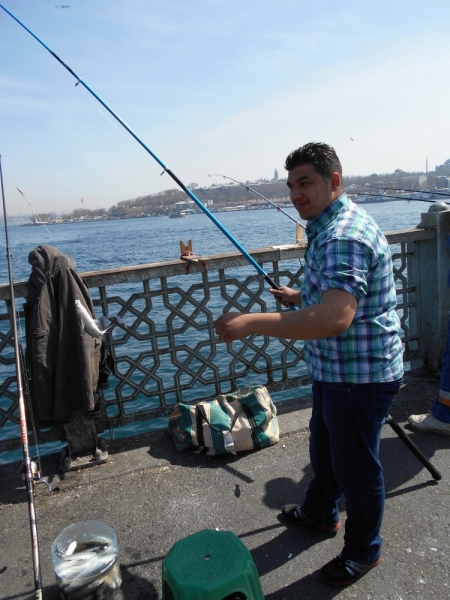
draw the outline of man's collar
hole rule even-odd
[[[308,221],[306,227],[306,231],[308,239],[316,234],[318,230],[323,228],[338,212],[339,210],[349,202],[349,200],[344,191],[338,198],[337,198],[315,218]]]

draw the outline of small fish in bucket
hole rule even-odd
[[[118,546],[117,537],[113,528],[101,521],[85,521],[70,525],[59,534],[54,541],[51,548],[52,558],[55,574],[60,590],[61,598],[69,600],[107,600],[113,598],[117,589],[121,587],[122,583],[118,558]]]

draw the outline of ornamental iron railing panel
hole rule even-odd
[[[272,393],[306,385],[309,381],[304,360],[302,342],[254,335],[230,344],[222,343],[214,333],[213,321],[225,311],[260,312],[280,310],[264,282],[239,253],[229,253],[205,258],[204,262],[189,264],[177,261],[87,273],[82,274],[89,286],[97,315],[110,313],[118,317],[103,339],[114,362],[114,370],[109,379],[109,387],[101,392],[106,414],[102,421],[104,426],[113,428],[168,414],[176,401],[193,402],[210,398],[246,385],[264,384]],[[386,233],[393,252],[394,274],[406,361],[421,359],[417,287],[421,283],[407,274],[419,272],[414,266],[420,241],[433,239],[434,230],[415,230]],[[20,446],[20,438],[17,390],[10,319],[9,286],[3,284],[0,288],[0,451]],[[304,246],[281,246],[252,251],[252,256],[278,284],[298,287],[303,276]],[[41,442],[59,438],[58,428],[37,432]],[[25,282],[15,284],[16,305],[21,305],[26,292]],[[19,334],[24,345],[24,315],[19,312]]]

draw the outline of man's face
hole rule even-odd
[[[311,220],[318,216],[321,212],[331,204],[337,196],[334,192],[337,189],[333,177],[335,172],[327,183],[311,164],[307,163],[298,166],[288,172],[287,184],[290,190],[290,199],[302,219],[307,220]],[[341,183],[339,178],[338,186]]]

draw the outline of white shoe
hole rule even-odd
[[[446,435],[450,435],[450,423],[446,423],[436,419],[431,413],[429,414],[413,415],[409,416],[408,421],[411,426],[416,429],[421,431],[437,433]]]

